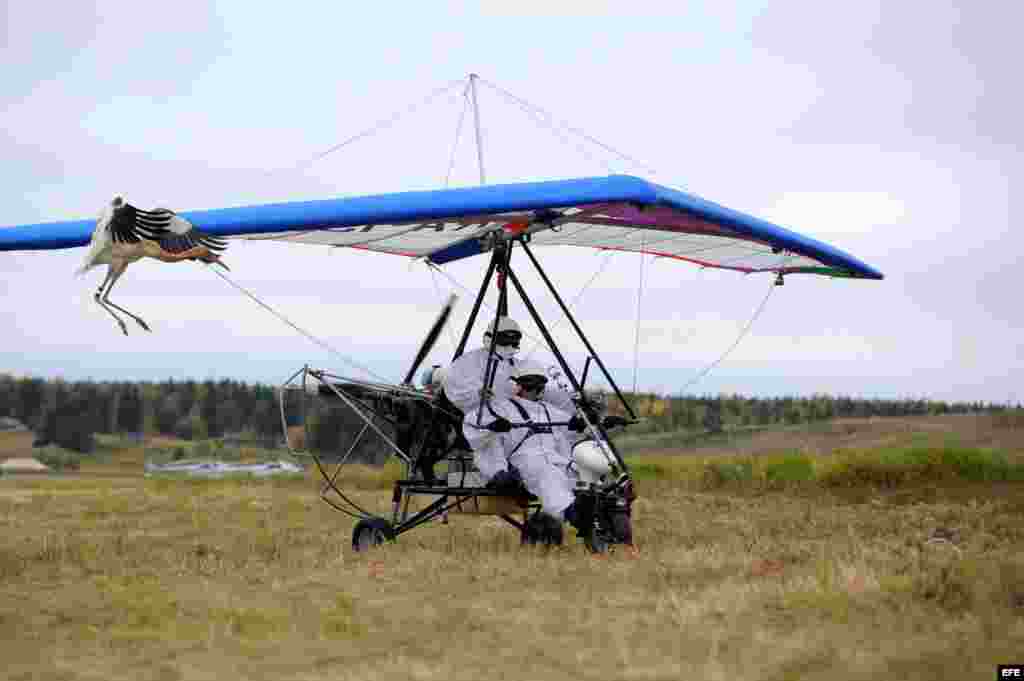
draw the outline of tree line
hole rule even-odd
[[[0,417],[13,417],[38,433],[37,443],[54,442],[78,451],[90,451],[93,433],[162,434],[194,441],[237,433],[266,440],[279,440],[283,437],[280,411],[274,387],[231,380],[169,380],[162,382],[112,382],[48,380],[0,375]],[[1006,406],[980,402],[952,402],[918,399],[869,399],[825,395],[765,398],[725,395],[668,397],[651,394],[627,395],[649,430],[701,429],[714,432],[733,427],[779,424],[795,424],[846,417],[909,416],[995,411]],[[286,415],[289,425],[301,424],[301,410],[290,407]],[[347,430],[360,422],[355,417],[338,420],[338,429]],[[312,412],[313,420],[326,425],[326,414],[322,405]],[[333,446],[337,438],[323,433],[315,439],[325,447]],[[610,412],[624,413],[613,398],[606,395]]]
[[[0,416],[15,418],[38,434],[37,443],[54,442],[78,451],[91,451],[91,433],[152,434],[171,435],[190,440],[222,437],[225,433],[244,433],[259,438],[279,438],[282,430],[279,410],[274,389],[268,386],[229,380],[211,381],[111,382],[48,380],[0,375]]]
[[[901,417],[992,412],[1007,409],[1009,405],[981,402],[949,402],[919,398],[891,399],[871,399],[819,394],[808,397],[786,396],[765,398],[730,395],[679,396],[665,397],[653,394],[627,395],[637,415],[643,417],[647,428],[653,431],[688,430],[702,430],[717,432],[730,428],[783,424],[792,425],[842,418]],[[610,412],[621,414],[625,412],[618,400],[611,395],[606,395]]]

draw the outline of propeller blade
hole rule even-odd
[[[405,377],[402,383],[404,385],[411,385],[415,373],[423,361],[436,343],[444,327],[449,319],[457,299],[457,295],[453,293],[449,297],[443,306],[440,313],[428,332],[417,353],[411,367]]]

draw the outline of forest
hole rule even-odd
[[[0,374],[0,417],[13,418],[37,433],[39,444],[54,443],[83,453],[92,450],[94,433],[173,436],[186,440],[202,440],[230,435],[260,441],[271,447],[282,441],[281,413],[274,386],[231,380],[140,382],[110,382],[49,380]],[[716,432],[735,427],[812,422],[844,417],[905,416],[963,413],[1002,410],[1006,406],[980,402],[951,402],[922,399],[872,399],[823,395],[764,398],[735,395],[666,396],[651,394],[626,395],[644,421],[637,431],[701,430]],[[322,408],[313,411],[313,447],[324,450],[335,446],[341,433],[351,427],[353,416]],[[286,414],[290,426],[301,423],[301,411],[290,408]],[[613,396],[606,396],[610,411],[623,413]]]

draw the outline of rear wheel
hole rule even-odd
[[[611,513],[612,525],[612,530],[617,544],[633,545],[633,535],[631,517],[628,513],[620,512]]]
[[[363,518],[354,526],[352,537],[352,547],[355,552],[363,552],[379,546],[394,539],[394,533],[390,523],[382,518]]]
[[[563,532],[562,523],[552,516],[540,513],[536,513],[526,521],[521,534],[521,544],[528,545],[537,545],[560,546],[563,542]]]
[[[601,520],[596,519],[584,536],[584,543],[589,551],[596,554],[603,554],[608,552],[611,547],[616,544],[632,545],[632,530],[630,516],[626,513],[616,512],[602,514]]]

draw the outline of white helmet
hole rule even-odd
[[[547,373],[541,365],[531,360],[523,360],[515,362],[510,376],[511,380],[517,384],[522,391],[521,396],[532,400],[539,399],[545,389],[548,379]]]
[[[522,334],[520,327],[514,320],[506,316],[502,316],[497,320],[498,326],[498,331],[499,335],[504,332],[513,332]],[[485,332],[485,341],[489,342],[491,335],[493,331],[495,322],[493,320],[488,326]]]
[[[536,376],[548,379],[548,373],[546,369],[536,361],[526,359],[516,361],[510,376],[514,379],[529,376]]]

